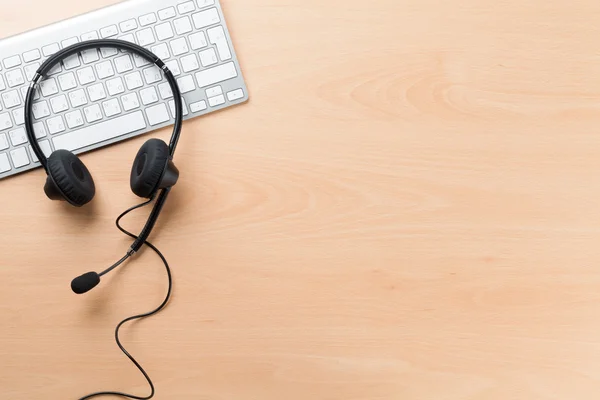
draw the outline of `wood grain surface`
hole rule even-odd
[[[154,378],[159,400],[418,400],[597,399],[600,395],[600,43],[600,2],[592,0],[376,0],[221,0],[251,96],[249,103],[186,123],[176,161],[182,174],[152,239],[166,254],[174,271],[174,297],[166,310],[156,317],[124,327],[122,340]],[[84,297],[71,294],[69,281],[85,271],[104,269],[122,255],[130,242],[114,228],[114,217],[139,200],[129,191],[128,176],[132,158],[148,135],[83,156],[99,188],[92,206],[77,210],[46,200],[42,190],[44,176],[41,169],[0,182],[0,400],[75,399],[96,390],[121,390],[147,395],[146,381],[114,345],[113,328],[125,316],[149,310],[160,302],[166,289],[164,269],[155,255],[147,251]],[[112,0],[0,0],[0,35],[7,36],[116,2]],[[124,224],[138,230],[147,215],[140,211]],[[154,135],[167,139],[169,130]]]

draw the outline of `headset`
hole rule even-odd
[[[145,244],[158,254],[166,268],[169,281],[167,296],[161,305],[151,312],[130,317],[118,324],[115,330],[115,336],[118,346],[143,374],[151,387],[151,394],[146,397],[135,396],[119,392],[100,392],[87,395],[79,400],[85,400],[96,396],[115,395],[135,399],[150,399],[155,394],[154,386],[148,375],[132,356],[124,349],[119,340],[118,332],[123,323],[155,314],[163,308],[169,300],[172,284],[170,268],[165,258],[157,248],[147,241],[156,223],[171,190],[179,178],[179,172],[173,161],[174,155],[183,125],[182,98],[176,79],[162,60],[150,51],[134,43],[113,39],[102,39],[76,43],[59,51],[48,58],[38,69],[34,75],[27,91],[24,109],[25,128],[29,142],[47,176],[44,188],[45,195],[52,200],[66,201],[72,206],[81,207],[89,203],[95,195],[95,184],[90,172],[80,159],[73,153],[64,149],[54,150],[49,157],[45,156],[35,136],[33,125],[33,99],[40,82],[56,64],[69,57],[90,49],[113,48],[134,53],[153,63],[162,70],[173,94],[175,109],[175,122],[169,145],[159,139],[149,139],[142,146],[135,157],[130,174],[130,184],[132,192],[146,201],[127,210],[117,218],[116,224],[121,231],[135,240],[121,259],[101,273],[89,272],[72,280],[71,288],[75,294],[84,294],[99,284],[100,277],[115,269],[136,253]],[[137,236],[123,229],[119,223],[121,218],[131,211],[151,203],[155,200],[155,204],[144,227]]]

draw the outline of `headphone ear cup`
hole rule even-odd
[[[62,199],[77,207],[80,207],[90,202],[93,198],[95,194],[95,185],[92,177],[89,171],[80,159],[70,151],[61,149],[53,152],[47,160],[48,178],[44,189],[48,197],[52,199]]]
[[[131,191],[138,196],[144,198],[149,198],[158,190],[169,156],[169,149],[167,144],[163,141],[159,139],[148,139],[140,149],[135,157],[131,171],[130,180]]]

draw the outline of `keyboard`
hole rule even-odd
[[[182,94],[185,120],[203,115],[247,101],[248,93],[219,0],[130,0],[4,39],[0,41],[0,179],[36,168],[40,165],[28,142],[24,127],[24,102],[29,82],[42,62],[56,52],[77,42],[101,38],[119,39],[133,42],[152,51],[164,61],[176,77]],[[48,157],[54,149],[66,149],[78,154],[103,147],[174,124],[174,105],[173,96],[161,70],[144,59],[130,53],[108,48],[87,50],[66,59],[50,71],[37,90],[33,105],[34,131],[42,149]]]

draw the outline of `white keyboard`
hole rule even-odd
[[[249,100],[247,90],[222,11],[219,0],[131,0],[8,38],[0,41],[0,179],[41,166],[28,143],[24,127],[24,101],[29,82],[42,62],[60,49],[80,41],[102,38],[127,40],[147,48],[163,59],[178,80],[184,103],[184,119],[189,119]],[[68,149],[77,154],[92,150],[174,124],[174,104],[171,91],[160,70],[142,58],[114,49],[88,50],[65,60],[54,68],[39,87],[33,107],[34,130],[46,155],[57,149]]]

